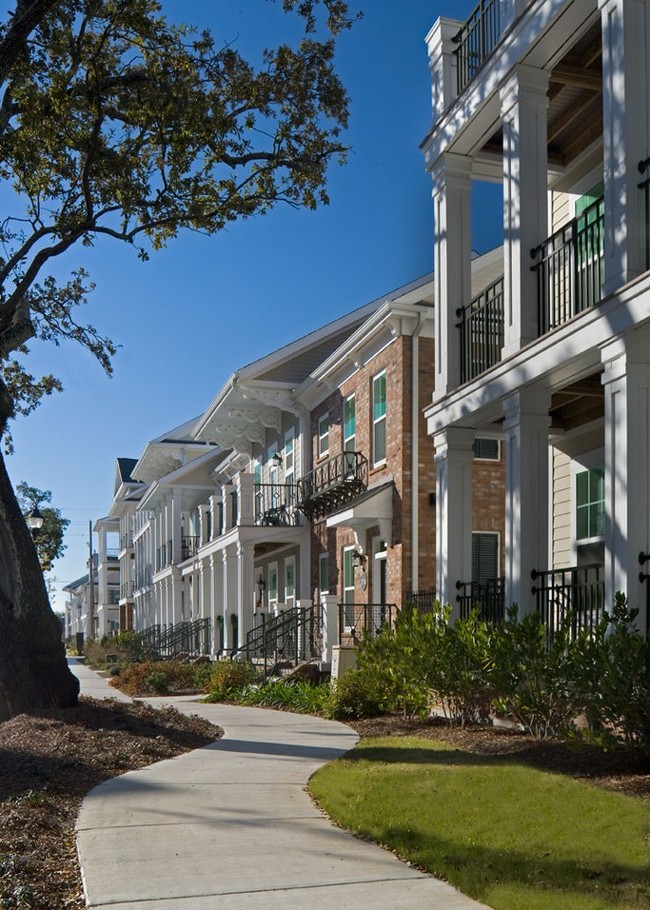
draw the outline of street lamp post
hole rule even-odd
[[[33,540],[36,541],[44,522],[44,518],[37,505],[35,505],[25,516],[26,523],[30,531]]]

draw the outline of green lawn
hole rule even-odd
[[[364,740],[347,756],[321,769],[311,780],[310,791],[332,818],[346,827],[385,846],[497,910],[610,910],[617,907],[650,910],[650,804],[646,801],[609,792],[562,775],[542,772],[511,760],[474,755],[440,743],[414,738],[378,738]]]

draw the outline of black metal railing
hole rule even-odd
[[[159,625],[153,625],[138,633],[137,636],[146,654],[154,659],[173,659],[182,656],[192,657],[210,654],[212,627],[210,618],[204,618],[193,621],[188,621],[171,625],[163,631]]]
[[[105,552],[107,559],[117,559],[120,551],[119,548],[107,548]]]
[[[296,507],[296,484],[281,484],[277,483],[265,484],[257,483],[254,487],[254,519],[256,525],[267,526],[296,526],[298,522],[298,513]]]
[[[321,658],[321,633],[317,607],[312,605],[305,608],[295,608],[281,613],[276,616],[261,615],[261,624],[247,634],[246,644],[241,648],[236,650],[233,654],[242,654],[247,660],[256,662],[262,670],[265,680],[278,670],[278,664],[288,664],[295,667],[301,662]]]
[[[491,53],[498,42],[501,34],[500,23],[500,0],[481,0],[478,4],[453,40],[457,47],[454,53],[457,60],[457,88],[459,95],[474,77]]]
[[[473,609],[478,609],[479,620],[495,624],[501,622],[505,617],[505,580],[502,576],[480,582],[463,582],[459,580],[456,583],[456,588],[459,592],[456,598],[459,605],[460,618],[467,618]]]
[[[640,162],[638,166],[640,174],[648,174],[637,186],[643,191],[645,204],[645,247],[646,269],[650,269],[650,170],[650,158],[647,158]]]
[[[431,613],[435,610],[437,602],[436,593],[436,589],[432,587],[433,588],[407,591],[405,595],[405,604],[414,606],[420,613]]]
[[[336,509],[365,490],[367,486],[368,460],[360,451],[345,451],[340,454],[327,459],[297,482],[297,506],[308,518],[321,517]]]
[[[639,580],[641,584],[645,583],[646,603],[645,633],[646,637],[650,634],[650,573],[644,571],[644,567],[650,562],[650,554],[641,551],[638,558],[641,569],[639,573]]]
[[[365,637],[375,638],[384,627],[392,627],[398,607],[394,604],[375,604],[339,603],[339,645],[356,645]]]
[[[470,381],[499,362],[504,342],[504,286],[502,276],[465,306],[457,309],[456,314],[460,320],[457,324],[460,334],[460,361],[461,383]]]
[[[535,261],[531,269],[537,273],[538,301],[538,331],[541,336],[589,308],[594,306],[601,300],[604,269],[604,198],[600,197],[579,215],[532,251],[531,256]]]
[[[181,535],[181,561],[183,561],[194,557],[198,551],[200,538],[198,536],[190,535]]]
[[[572,635],[577,635],[581,630],[594,628],[604,616],[605,600],[604,567],[598,564],[582,566],[542,571],[533,570],[531,576],[533,583],[532,591],[536,599],[536,607],[542,621],[546,625],[549,642],[568,616],[570,617]]]

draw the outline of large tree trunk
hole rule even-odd
[[[0,722],[25,711],[46,707],[68,707],[77,704],[78,682],[67,667],[60,623],[50,608],[43,576],[32,539],[14,494],[4,461],[0,453]]]

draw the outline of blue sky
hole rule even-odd
[[[68,343],[57,349],[34,345],[29,359],[32,371],[52,371],[62,379],[66,391],[47,400],[35,413],[14,423],[15,454],[7,460],[12,480],[52,490],[54,502],[70,520],[66,554],[54,565],[58,583],[54,607],[63,610],[62,586],[86,571],[88,522],[108,513],[111,502],[116,457],[138,457],[148,440],[202,412],[233,370],[334,318],[431,270],[433,237],[431,186],[418,145],[431,125],[429,72],[424,38],[438,16],[465,19],[475,4],[461,0],[351,0],[352,7],[362,6],[365,18],[339,40],[338,68],[351,97],[351,124],[344,140],[353,147],[345,167],[331,166],[329,185],[330,206],[313,212],[279,208],[265,217],[236,224],[211,239],[187,232],[146,264],[117,243],[101,242],[92,250],[76,250],[68,263],[85,265],[96,285],[85,314],[90,322],[121,345],[114,361],[114,378],[108,379],[87,352]],[[266,0],[161,0],[170,19],[210,27],[217,40],[234,40],[243,53],[257,53],[262,43],[273,44],[292,28],[290,18]],[[473,227],[473,247],[483,252],[499,242],[499,204],[493,191],[486,192],[473,207],[481,216]]]

